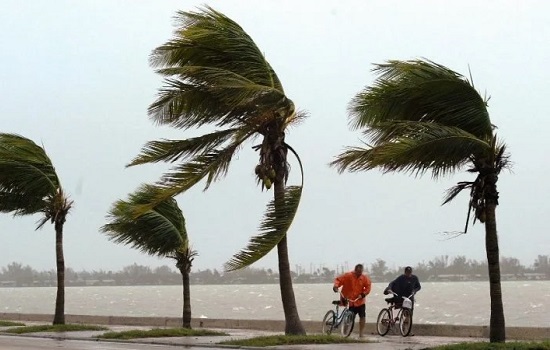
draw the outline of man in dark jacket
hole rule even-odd
[[[403,302],[403,297],[408,297],[412,294],[413,295],[421,289],[421,286],[417,276],[412,274],[412,269],[409,265],[404,269],[404,274],[400,275],[396,279],[389,283],[388,287],[384,290],[384,294],[389,294],[393,292],[397,294],[397,296],[394,296],[394,303],[399,304]],[[411,297],[412,305],[413,310],[414,308],[414,297]]]

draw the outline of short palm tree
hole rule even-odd
[[[385,172],[395,171],[421,175],[430,170],[434,179],[470,166],[468,171],[478,175],[474,181],[461,182],[448,191],[444,204],[449,202],[464,189],[470,189],[469,214],[473,210],[476,219],[485,224],[485,240],[489,271],[491,304],[490,339],[493,343],[505,341],[505,327],[500,280],[499,253],[495,211],[498,204],[497,179],[501,170],[508,165],[508,157],[505,153],[505,144],[498,140],[487,110],[487,100],[481,97],[471,82],[452,70],[427,60],[391,61],[376,66],[377,79],[374,84],[356,95],[349,107],[352,128],[363,129],[371,144],[364,147],[349,147],[330,164],[340,171],[361,171],[379,168]]]
[[[189,129],[209,125],[215,130],[201,136],[180,140],[161,140],[148,143],[140,154],[130,165],[164,161],[181,163],[163,176],[156,185],[163,191],[158,200],[182,193],[206,178],[205,190],[215,181],[225,176],[230,164],[237,152],[246,142],[259,136],[263,141],[252,148],[259,152],[259,162],[254,171],[263,189],[269,190],[273,185],[274,199],[269,205],[258,235],[252,238],[248,246],[232,258],[226,265],[226,270],[234,270],[248,266],[264,256],[276,246],[278,251],[281,294],[286,323],[286,334],[306,334],[298,315],[292,284],[286,235],[297,210],[303,186],[285,186],[289,175],[288,150],[297,155],[285,140],[287,128],[303,119],[305,114],[297,111],[292,101],[285,95],[281,82],[255,43],[238,24],[221,13],[207,7],[199,12],[177,12],[177,19],[180,25],[172,39],[154,50],[150,61],[166,79],[157,99],[149,108],[149,115],[158,124],[170,125],[176,128]]]
[[[136,217],[135,212],[137,207],[151,203],[156,198],[157,192],[156,187],[149,185],[143,185],[134,193],[130,194],[128,200],[120,200],[114,203],[108,214],[109,222],[102,227],[101,231],[107,234],[111,240],[117,243],[129,245],[151,255],[175,259],[176,265],[182,276],[183,290],[183,308],[182,327],[191,328],[190,282],[189,277],[194,258],[197,254],[189,245],[184,216],[175,199],[169,198],[157,204],[149,210]]]
[[[64,310],[65,298],[65,264],[63,252],[63,227],[73,203],[66,195],[62,188],[59,178],[51,161],[44,149],[25,137],[13,134],[0,133],[0,212],[12,213],[17,216],[24,215],[41,214],[42,218],[38,221],[37,230],[49,221],[54,225],[56,236],[56,252],[57,290],[55,312],[53,324],[65,324]]]

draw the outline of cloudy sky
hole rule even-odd
[[[289,1],[223,1],[207,3],[235,20],[250,34],[279,75],[287,94],[299,108],[309,111],[310,118],[288,135],[287,141],[299,152],[305,165],[305,186],[302,204],[289,236],[291,264],[336,266],[384,259],[392,266],[401,266],[445,255],[484,259],[484,228],[477,224],[459,238],[447,239],[443,232],[463,229],[469,195],[465,193],[448,206],[439,206],[445,190],[457,181],[474,179],[465,172],[435,182],[428,176],[418,179],[401,174],[382,175],[378,172],[339,175],[326,164],[346,145],[358,145],[360,134],[348,130],[346,108],[351,98],[374,79],[372,64],[391,59],[405,60],[425,57],[467,75],[470,68],[477,90],[491,96],[488,109],[499,134],[507,141],[514,165],[513,171],[501,174],[499,185],[501,200],[497,213],[501,255],[518,257],[524,265],[531,265],[537,254],[550,254],[550,241],[547,225],[550,165],[548,161],[550,54],[550,4],[545,1]],[[156,266],[172,263],[145,255],[110,242],[98,231],[112,202],[127,195],[141,183],[155,181],[168,166],[154,165],[124,168],[146,141],[161,138],[185,138],[198,133],[154,126],[145,113],[162,82],[147,63],[151,50],[171,38],[176,10],[194,10],[204,2],[190,1],[125,0],[36,1],[0,0],[0,131],[21,134],[43,144],[53,161],[64,186],[76,203],[65,227],[65,254],[67,266],[77,270],[115,270],[134,263]],[[253,170],[258,156],[247,145],[235,161],[227,178],[213,185],[206,193],[198,187],[177,198],[186,216],[190,238],[200,255],[194,264],[198,269],[217,268],[248,243],[249,237],[254,234],[270,196],[255,186]],[[40,269],[55,268],[53,226],[33,231],[38,217],[14,218],[5,214],[0,216],[0,267],[14,261]],[[257,267],[276,267],[276,255],[273,251]],[[299,181],[296,171],[290,182]]]

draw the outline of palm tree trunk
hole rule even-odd
[[[278,250],[279,280],[283,307],[285,318],[285,334],[290,335],[305,335],[306,333],[299,317],[294,293],[292,283],[292,279],[288,254],[287,237],[285,236],[277,245]],[[282,180],[276,180],[274,186],[274,197],[275,205],[277,208],[277,203],[284,200],[284,184]]]
[[[191,313],[190,290],[190,282],[189,273],[183,269],[180,271],[182,275],[183,291],[183,306],[182,327],[184,328],[191,329]]]
[[[59,223],[56,219],[55,223],[56,239],[56,258],[57,280],[57,291],[55,311],[53,322],[54,325],[59,324],[65,324],[64,303],[65,305],[65,265],[63,251],[63,224],[64,220],[59,220]]]
[[[491,308],[490,325],[490,342],[505,342],[505,321],[503,308],[501,284],[500,281],[501,277],[499,259],[499,251],[496,221],[496,203],[488,203],[486,207],[486,220],[485,224],[486,234],[486,249],[488,265],[490,289]]]

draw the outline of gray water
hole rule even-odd
[[[182,286],[102,286],[100,287],[66,287],[66,314],[95,315],[182,317]],[[489,282],[425,282],[417,296],[415,311],[415,322],[429,324],[472,325],[488,325],[490,313]],[[280,320],[284,318],[278,285],[192,285],[191,289],[192,317],[240,319],[263,319]],[[502,283],[504,308],[507,326],[550,327],[550,281],[512,281]],[[56,287],[32,287],[30,288],[0,288],[0,312],[53,314],[55,301]],[[294,288],[301,320],[321,320],[325,312],[332,307],[330,303],[335,297],[330,284],[295,284]],[[367,322],[375,322],[379,310],[385,305],[383,291],[387,284],[383,283],[374,283],[370,294],[367,298]]]

